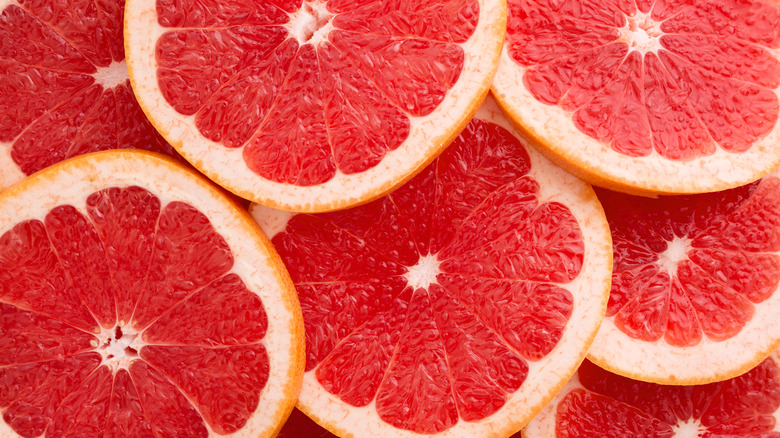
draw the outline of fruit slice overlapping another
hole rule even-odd
[[[273,436],[292,409],[300,387],[304,361],[303,324],[293,286],[276,252],[252,219],[205,180],[160,155],[125,150],[89,154],[58,164],[6,190],[0,197],[0,391],[0,436],[148,437]]]
[[[670,384],[695,384],[734,377],[747,371],[769,355],[780,343],[780,321],[777,316],[780,304],[780,177],[774,173],[755,183],[721,192],[651,199],[597,190],[610,224],[614,246],[614,270],[609,304],[605,320],[589,354],[595,362],[611,371],[637,379]]]
[[[624,437],[647,438],[724,438],[780,438],[780,424],[777,420],[780,415],[780,355],[775,352],[751,371],[730,380],[698,386],[669,386],[636,381],[608,372],[585,360],[577,373],[553,401],[523,431],[524,438]]]
[[[227,0],[132,0],[127,3],[126,38],[130,76],[139,102],[158,130],[188,160],[217,183],[244,198],[285,210],[314,212],[340,209],[375,199],[404,183],[440,153],[463,129],[486,94],[498,62],[506,21],[504,0],[313,0]]]
[[[502,58],[493,87],[497,98],[531,142],[557,163],[597,185],[634,194],[660,193],[687,194],[724,190],[756,181],[780,165],[780,3],[774,0],[614,0],[596,1],[508,0],[508,29]]]
[[[250,210],[271,237],[296,286],[304,316],[307,350],[306,371],[298,408],[339,436],[409,437],[421,434],[451,437],[507,436],[519,430],[557,391],[576,370],[600,324],[606,306],[611,264],[610,236],[603,212],[590,186],[559,169],[522,144],[492,99],[441,156],[403,187],[381,199],[350,210],[321,214],[291,214],[256,205]]]
[[[124,0],[10,0],[0,2],[0,116],[0,190],[43,168],[76,155],[114,148],[138,148],[175,155],[174,151],[153,128],[141,110],[131,90],[126,67],[122,31]]]

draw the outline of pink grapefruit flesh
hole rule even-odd
[[[0,64],[3,73],[0,77],[0,190],[24,177],[64,159],[90,152],[118,148],[137,148],[173,154],[173,150],[154,129],[143,114],[131,90],[126,69],[122,30],[124,2],[111,0],[58,2],[47,0],[15,0],[2,3],[0,11]]]
[[[130,74],[142,105],[155,125],[183,155],[219,183],[243,197],[296,210],[330,210],[328,203],[351,205],[373,199],[409,178],[455,137],[486,94],[500,48],[504,4],[495,0],[359,1],[322,0],[281,2],[134,0],[128,3],[128,46]],[[291,191],[286,197],[278,193],[279,189]]]
[[[667,386],[636,381],[608,372],[587,361],[583,363],[576,375],[556,398],[524,431],[525,438],[569,438],[591,436],[658,438],[689,437],[715,438],[720,437],[751,437],[780,438],[780,425],[777,421],[777,414],[780,409],[780,365],[777,354],[773,354],[750,371],[736,378],[706,385],[688,386]]]
[[[775,321],[780,279],[780,179],[773,174],[756,183],[722,192],[706,194],[648,199],[601,190],[597,191],[610,223],[614,245],[614,265],[611,294],[602,336],[597,340],[591,353],[599,364],[620,373],[667,383],[711,380],[740,374],[762,360],[780,340],[780,331]],[[628,344],[649,350],[641,357],[617,353],[626,350]]]
[[[503,122],[487,121],[500,113],[494,105],[483,111],[488,120],[474,119],[451,147],[405,186],[380,200],[350,210],[318,215],[275,215],[269,209],[254,207],[255,218],[268,230],[296,285],[304,315],[307,342],[306,383],[298,406],[334,433],[379,436],[409,436],[419,434],[480,436],[488,432],[512,433],[552,394],[562,375],[574,370],[601,315],[604,294],[599,288],[608,276],[609,239],[598,207],[588,187],[528,151]],[[528,417],[508,419],[509,412],[519,412]],[[568,197],[558,197],[569,189]]]
[[[277,415],[282,420],[295,392],[277,378],[293,360],[278,349],[277,324],[269,322],[268,305],[257,291],[256,281],[235,267],[243,250],[235,251],[224,234],[224,214],[215,209],[235,206],[182,169],[159,158],[142,155],[92,155],[52,169],[33,181],[19,185],[2,197],[4,218],[0,227],[0,332],[5,342],[0,343],[0,436],[68,436],[203,437],[225,434],[267,436],[277,425],[262,424]],[[47,196],[44,191],[70,178],[94,178],[95,183],[70,182],[80,188],[106,184],[104,171],[117,181],[135,179],[122,166],[137,167],[153,173],[168,172],[157,184],[112,186],[58,197]],[[191,191],[195,200],[179,200],[178,184]],[[275,406],[270,400],[281,399],[287,393],[287,406]],[[264,272],[264,257],[257,255],[258,272]],[[256,237],[242,231],[232,231],[248,241]],[[25,202],[37,204],[26,212],[18,207]],[[280,336],[289,347],[291,332]],[[46,198],[39,206],[30,196]],[[279,393],[269,396],[268,387]]]
[[[503,106],[542,149],[600,185],[633,192],[694,193],[728,188],[758,180],[780,164],[778,116],[780,112],[780,6],[774,0],[633,0],[556,2],[544,0],[510,0],[505,51],[494,88]]]

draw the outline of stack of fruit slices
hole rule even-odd
[[[780,174],[771,172],[780,165],[780,7],[772,0],[508,0],[408,0],[128,1],[126,9],[114,1],[0,0],[0,190],[37,171],[0,195],[0,436],[274,436],[298,403],[281,437],[378,436],[507,437],[524,428],[527,437],[642,436],[780,437],[779,325],[773,311],[780,303]],[[159,155],[130,151],[102,152],[46,167],[75,155],[120,147],[151,149],[188,160],[203,176]],[[206,178],[253,203],[249,216]],[[606,189],[594,189],[561,168]],[[491,85],[498,103],[485,96]]]

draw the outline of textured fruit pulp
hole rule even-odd
[[[243,147],[243,156],[250,169],[268,180],[302,186],[326,183],[339,172],[346,174],[360,173],[377,165],[389,151],[397,149],[410,134],[410,118],[428,115],[440,104],[459,76],[464,64],[464,52],[460,45],[475,31],[479,13],[478,0],[331,0],[326,2],[222,0],[189,1],[156,0],[159,25],[174,29],[163,34],[156,46],[158,84],[167,102],[181,114],[193,116],[201,135],[228,148]]]
[[[556,438],[602,437],[672,438],[676,437],[723,438],[727,437],[780,438],[780,433],[774,432],[776,421],[775,413],[780,407],[780,370],[771,357],[747,373],[728,381],[696,386],[667,386],[631,380],[605,371],[586,360],[577,372],[582,388],[574,389],[563,397],[556,410]]]
[[[338,438],[320,426],[296,408],[292,413],[277,437],[278,438]]]
[[[525,87],[540,102],[561,107],[570,113],[577,128],[589,136],[609,144],[616,151],[627,156],[647,156],[656,153],[670,160],[686,160],[714,154],[718,147],[730,152],[742,152],[771,131],[777,123],[780,106],[775,90],[780,86],[780,63],[776,54],[780,44],[780,9],[775,2],[763,0],[585,0],[569,1],[539,0],[510,0],[507,42],[510,58],[527,69],[523,79]]]
[[[581,271],[584,247],[580,227],[566,206],[555,202],[539,203],[537,182],[529,176],[530,160],[523,146],[511,133],[495,124],[474,119],[448,150],[405,186],[382,199],[354,209],[328,214],[294,216],[273,240],[296,285],[303,311],[307,346],[307,371],[313,371],[322,387],[352,406],[366,406],[373,402],[380,418],[393,426],[421,433],[436,433],[448,429],[459,420],[478,421],[496,412],[527,378],[530,362],[546,357],[560,339],[573,307],[573,296],[565,288]]]
[[[123,2],[111,0],[71,0],[64,2],[49,0],[13,0],[0,14],[0,95],[0,144],[9,143],[11,157],[24,173],[29,174],[70,157],[90,152],[119,148],[139,148],[175,155],[172,149],[154,129],[143,114],[131,90],[125,66],[122,30]]]
[[[269,374],[268,356],[262,343],[268,321],[259,297],[247,289],[239,276],[229,273],[234,261],[227,243],[212,227],[207,217],[187,203],[172,202],[162,206],[158,198],[140,187],[111,188],[94,193],[86,200],[85,213],[68,204],[52,209],[43,220],[22,221],[0,237],[0,358],[0,410],[6,423],[20,436],[78,436],[189,437],[209,435],[206,425],[221,435],[240,429],[255,410]]]
[[[780,178],[770,176],[759,182],[727,191],[708,194],[650,199],[597,190],[611,227],[614,247],[614,265],[611,291],[607,314],[623,332],[634,338],[652,342],[663,339],[671,345],[681,347],[696,345],[705,337],[717,341],[727,339],[737,334],[752,317],[755,307],[777,292],[780,279]]]

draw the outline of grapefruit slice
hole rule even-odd
[[[596,1],[508,0],[508,32],[493,89],[498,100],[528,139],[552,160],[597,185],[636,194],[658,193],[685,194],[723,190],[753,182],[780,166],[780,102],[780,4],[775,0],[618,0]]]
[[[324,214],[291,214],[256,205],[250,210],[270,236],[292,276],[303,308],[307,347],[306,371],[298,408],[338,436],[408,437],[424,434],[451,437],[506,436],[519,430],[559,390],[581,361],[601,321],[606,304],[611,266],[610,236],[603,212],[589,185],[564,172],[521,143],[492,100],[484,105],[452,146],[406,185],[380,200],[349,210]]]
[[[577,373],[555,399],[523,431],[524,438],[624,437],[649,438],[729,437],[780,438],[780,425],[777,420],[780,415],[780,355],[776,352],[749,372],[727,381],[695,386],[669,386],[635,381],[606,371],[585,360]]]
[[[239,196],[280,209],[311,212],[339,209],[373,200],[404,183],[442,151],[466,125],[488,91],[498,60],[506,23],[504,0],[314,0],[310,1],[130,0],[127,4],[125,36],[130,77],[140,104],[158,130],[184,157],[213,180]]]
[[[597,190],[610,223],[614,245],[614,267],[610,300],[605,320],[589,354],[596,363],[611,371],[637,379],[670,384],[696,384],[730,378],[745,372],[767,357],[780,343],[780,321],[777,317],[780,301],[780,179],[775,172],[756,183],[717,193],[651,199]]]
[[[0,190],[43,168],[73,156],[96,151],[119,148],[138,148],[176,155],[174,151],[154,129],[142,112],[131,90],[126,67],[122,31],[123,1],[119,0],[5,0],[0,2],[0,122]]]
[[[272,436],[290,413],[300,387],[304,361],[303,324],[292,284],[277,254],[251,218],[204,180],[164,157],[143,152],[125,150],[94,153],[53,166],[0,193],[0,391],[0,436],[155,437]]]

